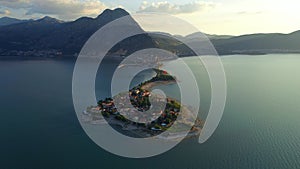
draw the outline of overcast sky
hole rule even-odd
[[[100,14],[104,9],[109,8],[113,9],[119,7],[123,8],[131,13],[152,12],[159,12],[171,14],[186,20],[196,26],[202,32],[213,34],[226,34],[235,35],[255,33],[268,33],[272,32],[289,33],[300,29],[300,0],[204,0],[200,1],[190,0],[171,0],[167,1],[153,0],[142,1],[140,0],[0,0],[0,17],[5,16],[20,18],[31,18],[36,19],[46,15],[65,20],[73,20],[82,16],[89,16],[94,17]]]

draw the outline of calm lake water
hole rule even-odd
[[[131,159],[119,157],[111,154],[98,147],[84,132],[77,119],[72,102],[72,73],[74,65],[73,61],[54,60],[36,61],[0,61],[0,111],[1,115],[0,122],[0,168],[18,169],[63,168],[116,168],[129,169],[136,168],[151,169],[155,168],[172,169],[221,169],[276,168],[281,169],[285,168],[294,169],[300,168],[300,79],[299,75],[300,69],[300,55],[274,55],[254,56],[237,55],[223,57],[222,59],[227,77],[228,91],[226,107],[221,123],[212,137],[205,144],[198,144],[196,139],[187,139],[170,151],[161,155],[145,159]],[[185,58],[186,62],[190,65],[197,77],[201,94],[201,117],[205,117],[205,113],[209,107],[210,93],[207,76],[202,66],[195,63],[195,58]],[[98,77],[96,94],[99,98],[108,93],[109,71],[105,71]],[[105,70],[113,65],[106,63],[101,67]],[[164,88],[172,93],[172,86]]]

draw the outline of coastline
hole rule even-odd
[[[175,77],[172,76],[163,70],[155,69],[157,75],[135,87],[130,90],[128,96],[127,92],[121,93],[112,98],[107,98],[98,102],[98,106],[90,106],[83,112],[82,117],[83,121],[90,124],[101,125],[109,124],[111,127],[116,126],[118,131],[139,137],[146,138],[158,135],[164,139],[169,140],[181,139],[184,137],[191,137],[199,134],[203,125],[201,120],[197,118],[195,111],[187,105],[182,105],[180,102],[173,98],[166,98],[166,107],[162,110],[151,107],[149,96],[155,97],[160,103],[161,95],[151,94],[149,91],[157,86],[172,84],[176,83]],[[146,112],[152,108],[153,113],[139,114],[142,112]],[[146,122],[149,115],[153,118],[152,122]],[[122,103],[127,103],[126,99],[131,99],[129,105]],[[161,134],[168,130],[168,135],[164,134]],[[174,127],[173,125],[176,120],[176,124]],[[136,119],[134,120],[128,120],[130,119]]]
[[[76,61],[77,59],[78,58],[71,55],[55,56],[56,57],[48,56],[17,56],[13,55],[9,56],[4,55],[0,56],[0,61],[13,60],[72,60]],[[274,55],[278,54],[278,55],[282,54],[287,55],[292,54],[290,55],[300,54],[300,52],[275,52],[265,53],[261,52],[263,53],[220,53],[217,55],[211,55],[213,56],[217,56],[222,57],[239,55],[252,56],[257,56]],[[113,62],[117,62],[117,63],[123,60],[126,56],[125,57],[121,56],[106,56],[105,60]],[[179,56],[179,58],[185,58],[194,57],[196,56]],[[92,60],[94,58],[87,58],[88,60]],[[202,56],[206,56],[208,55],[204,55]],[[171,61],[172,59],[168,60]]]
[[[163,85],[167,85],[176,83],[176,80],[171,80],[167,81],[162,81],[150,82],[146,84],[143,84],[141,87],[141,89],[145,90],[149,90],[157,86]]]
[[[96,120],[95,121],[87,118],[83,121],[87,124],[94,125],[109,125],[113,127],[116,130],[120,132],[124,132],[130,136],[132,137],[143,138],[149,138],[154,136],[158,133],[152,132],[144,128],[137,125],[124,124],[124,123],[113,118],[106,119]],[[170,141],[184,138],[185,139],[186,139],[194,137],[199,136],[201,132],[203,123],[201,120],[197,119],[195,122],[195,126],[191,127],[191,129],[188,133],[179,131],[177,132],[170,132],[169,135],[162,134],[158,135],[157,136],[156,138],[165,140]]]

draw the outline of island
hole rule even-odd
[[[204,122],[195,116],[194,110],[187,105],[181,105],[181,103],[174,98],[164,97],[162,95],[150,92],[150,90],[156,86],[176,83],[176,79],[165,71],[158,69],[153,69],[157,74],[149,80],[142,83],[134,87],[127,92],[123,92],[112,98],[108,98],[98,101],[97,106],[89,106],[83,113],[82,119],[84,122],[96,125],[107,124],[107,123],[123,134],[133,137],[144,138],[159,135],[167,130],[171,134],[173,139],[180,138],[187,128],[191,130],[186,138],[199,135]],[[154,101],[161,105],[152,106],[150,103]],[[148,110],[151,110],[150,117],[153,117],[153,120],[149,121],[149,115]],[[130,100],[130,104],[124,104],[126,99]],[[176,120],[176,127],[172,127]],[[182,116],[178,116],[180,112]],[[136,120],[129,120],[134,119]]]

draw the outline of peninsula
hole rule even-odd
[[[176,83],[175,77],[171,76],[165,71],[154,69],[157,74],[153,78],[138,85],[139,86],[134,87],[127,92],[121,93],[117,96],[98,101],[98,105],[88,107],[83,113],[83,121],[92,124],[99,125],[107,123],[114,127],[116,126],[122,134],[126,134],[135,137],[139,137],[143,138],[157,135],[167,130],[172,134],[172,138],[176,139],[182,136],[181,134],[188,127],[190,130],[189,136],[194,136],[199,134],[203,125],[203,121],[194,116],[193,110],[185,105],[181,105],[180,102],[172,98],[164,98],[159,94],[150,93],[149,90],[158,85]],[[150,104],[154,100],[159,103],[165,104],[163,110],[159,109],[162,106],[155,107]],[[152,110],[151,116],[155,118],[150,122],[146,120],[149,115],[146,111]],[[130,100],[130,105],[123,104],[127,98]],[[179,127],[171,128],[175,121]],[[139,122],[130,121],[127,117],[133,118]],[[113,100],[118,99],[119,105]],[[126,112],[126,117],[121,112]],[[182,116],[178,116],[180,112]],[[196,121],[192,120],[196,118]],[[124,133],[121,131],[127,131]]]

